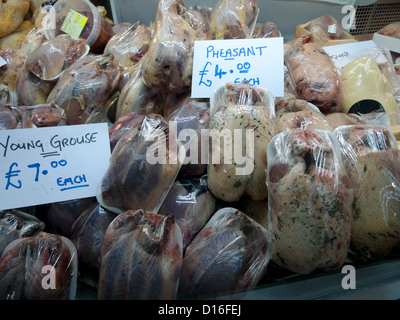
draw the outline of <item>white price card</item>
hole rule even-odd
[[[351,56],[363,50],[369,48],[373,48],[377,45],[372,41],[363,41],[337,45],[325,46],[324,49],[333,61],[336,67],[342,68],[348,64],[351,60]]]
[[[57,202],[92,197],[96,195],[96,187],[108,168],[111,154],[109,140],[108,127],[106,123],[98,123],[96,124],[63,126],[26,129],[0,130],[0,210],[4,210]]]
[[[239,39],[215,40],[209,40],[195,41],[192,82],[192,98],[210,98],[214,91],[226,84],[227,82],[240,83],[247,81],[250,85],[262,87],[269,90],[276,97],[280,97],[284,95],[284,62],[283,37],[277,37],[275,38]]]

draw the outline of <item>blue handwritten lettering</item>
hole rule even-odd
[[[211,62],[207,62],[205,66],[202,71],[200,71],[199,75],[201,76],[199,84],[199,86],[203,84],[208,87],[211,87],[212,83],[212,81],[210,80],[206,80],[206,82],[203,81],[204,76],[206,76],[209,71],[208,68],[207,70],[208,65],[212,65],[212,63]]]
[[[19,170],[13,170],[14,167],[18,167],[18,164],[13,162],[9,169],[8,173],[6,173],[5,178],[7,179],[6,190],[8,190],[10,186],[16,188],[16,189],[20,189],[22,186],[22,184],[20,180],[17,181],[17,184],[13,184],[11,181],[11,178],[16,177],[18,176],[21,171]]]

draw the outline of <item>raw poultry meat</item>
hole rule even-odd
[[[307,30],[320,39],[322,44],[330,40],[338,40],[343,38],[344,31],[342,26],[334,17],[327,15],[329,16],[322,16],[312,20],[307,24],[306,29]]]
[[[27,128],[34,128],[36,127],[33,123],[28,114],[19,107],[7,105],[5,106],[0,105],[0,130],[20,129]]]
[[[73,225],[77,218],[81,215],[83,211],[87,209],[91,204],[96,202],[96,197],[89,197],[91,198],[78,199],[58,202],[52,203],[46,206],[46,210],[43,211],[44,217],[43,219],[46,223],[51,232],[62,235],[67,237],[71,237],[71,229]]]
[[[193,57],[193,49],[195,40],[211,40],[211,35],[208,23],[204,17],[199,12],[187,9],[181,0],[160,0],[159,3],[156,18],[154,35],[147,54],[144,58],[143,73],[143,80],[147,86],[156,90],[171,92],[188,92],[191,88]]]
[[[400,39],[400,21],[396,21],[385,26],[376,32],[379,34]]]
[[[47,80],[54,81],[60,77],[63,71],[69,67],[79,59],[88,54],[90,48],[89,47],[86,40],[82,39],[76,39],[68,35],[60,35],[60,36],[52,38],[44,42],[37,48],[27,56],[25,64],[28,70],[43,80]]]
[[[16,81],[16,92],[19,104],[27,106],[45,104],[48,96],[56,85],[55,82],[46,81],[39,78],[31,72],[24,66],[18,73]]]
[[[19,210],[11,209],[13,210],[8,210],[0,211],[0,233],[2,236],[0,239],[0,256],[8,244],[17,239],[33,236],[37,234],[45,228],[45,224],[34,216]]]
[[[21,43],[17,51],[20,56],[25,57],[25,58],[29,56],[29,54],[39,47],[46,39],[45,34],[45,30],[42,28],[32,28],[27,34]]]
[[[255,38],[265,38],[278,37],[282,36],[276,24],[273,22],[267,21],[269,22],[261,23],[257,23],[254,29],[253,36]]]
[[[250,38],[252,35],[254,26],[250,25],[255,22],[258,14],[258,0],[219,0],[212,9],[210,20],[210,27],[213,39],[237,39]]]
[[[329,122],[326,116],[320,112],[318,108],[304,100],[298,99],[293,95],[285,94],[284,98],[276,98],[275,111],[277,131],[282,132],[298,128],[307,129],[318,129],[331,131],[335,130]]]
[[[252,87],[247,83],[238,84],[228,83],[212,98],[211,114],[210,129],[210,159],[208,167],[208,185],[211,191],[217,198],[229,202],[239,201],[242,196],[247,195],[254,200],[262,200],[268,197],[267,188],[265,182],[265,172],[267,165],[267,147],[269,142],[276,133],[274,114],[274,100],[268,92],[256,87]],[[212,136],[213,129],[219,132],[217,136]],[[222,137],[225,139],[222,143],[217,143]],[[251,138],[250,132],[255,137]]]
[[[20,106],[21,109],[27,113],[30,117],[33,123],[37,127],[48,127],[66,125],[66,117],[65,110],[58,106],[53,102],[49,104],[44,104],[32,106]]]
[[[206,181],[200,178],[184,178],[174,183],[162,204],[157,214],[166,215],[170,215],[174,216],[176,222],[179,226],[181,230],[183,239],[183,250],[185,250],[195,236],[215,212],[216,200],[207,188]]]
[[[0,50],[0,57],[7,63],[0,67],[0,83],[7,86],[12,90],[15,91],[17,78],[19,71],[24,67],[25,58],[20,55],[17,51],[13,50]]]
[[[117,62],[115,62],[112,55],[100,55],[96,56],[87,56],[78,61],[65,71],[50,94],[47,99],[47,103],[53,102],[65,109],[67,115],[68,125],[75,124],[83,124],[87,119],[95,110],[102,107],[109,97],[113,94],[117,87],[121,71]]]
[[[133,127],[121,137],[112,152],[108,169],[101,180],[97,193],[97,199],[102,206],[116,213],[121,213],[127,210],[137,210],[141,209],[156,213],[176,178],[181,167],[177,154],[178,147],[176,142],[176,149],[172,147],[173,140],[166,122],[161,115],[152,114],[144,118],[142,122]]]
[[[203,159],[208,160],[208,149],[205,148],[204,143],[201,138],[202,130],[208,130],[210,123],[210,110],[209,99],[194,99],[189,96],[185,96],[177,102],[175,106],[176,110],[172,112],[166,120],[177,130],[176,133],[177,137],[184,145],[186,152],[186,157],[183,163],[180,173],[185,176],[198,176],[204,174],[207,169],[207,161],[202,161]]]
[[[130,78],[123,87],[117,104],[116,113],[116,120],[128,113],[133,112],[146,115],[151,114],[162,114],[163,96],[158,90],[146,86],[142,76],[143,60],[138,62],[132,71]]]
[[[298,98],[308,101],[316,106],[325,114],[342,111],[343,96],[340,78],[331,59],[321,46],[315,42],[312,33],[298,38],[285,43],[284,50],[284,59],[296,93]]]
[[[327,115],[327,119],[334,129],[335,129],[343,125],[351,125],[362,124],[366,124],[365,120],[359,115],[358,114],[350,113],[336,112]]]
[[[341,160],[341,153],[336,139],[332,132],[321,130],[313,130],[296,129],[277,134],[268,145],[268,176],[267,181],[269,193],[269,228],[271,239],[272,259],[276,264],[289,271],[301,274],[308,274],[316,270],[328,271],[340,268],[344,263],[349,249],[351,234],[351,212],[353,197],[353,191],[348,182],[347,174]]]
[[[71,229],[71,234],[70,238],[76,246],[80,263],[82,263],[89,267],[98,268],[100,267],[100,258],[101,246],[104,235],[109,225],[116,217],[116,215],[108,210],[101,207],[97,202],[94,202],[87,207],[75,221]]]
[[[227,207],[216,212],[204,228],[200,231],[187,248],[184,256],[179,286],[179,291],[183,298],[187,299],[200,298],[211,298],[219,296],[253,289],[258,283],[265,272],[270,260],[270,250],[268,242],[267,230],[252,219],[237,209]]]
[[[133,112],[130,112],[119,118],[109,130],[110,146],[111,152],[113,151],[120,138],[127,132],[131,130],[140,130],[141,125],[146,117],[145,115],[139,115]]]
[[[172,216],[164,216],[139,210],[135,211],[127,211],[121,214],[109,225],[104,236],[101,249],[101,260],[98,295],[99,300],[170,300],[176,298],[178,285],[182,262],[182,236],[179,228]]]
[[[0,84],[0,106],[5,106],[9,105],[12,106],[16,106],[18,105],[18,101],[16,93],[7,86]]]
[[[335,130],[344,156],[344,161],[349,176],[349,180],[354,189],[354,200],[352,214],[352,227],[351,248],[356,254],[369,258],[378,258],[386,257],[394,253],[393,251],[400,249],[400,153],[395,138],[387,128],[381,126],[367,125],[352,125],[341,127]]]
[[[114,35],[108,42],[104,50],[104,54],[112,54],[117,62],[118,62],[123,66],[128,68],[138,63],[141,59],[148,51],[151,40],[151,32],[149,28],[144,24],[140,22],[137,22],[128,29],[120,32]]]
[[[76,250],[72,242],[67,238],[60,236],[43,232],[40,232],[38,235],[15,240],[6,247],[0,259],[0,300],[72,300],[76,298],[77,275],[77,255]],[[44,285],[54,287],[46,289]],[[42,269],[49,266],[52,269]],[[49,279],[44,278],[48,275]]]

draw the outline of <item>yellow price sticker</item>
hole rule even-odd
[[[75,38],[79,38],[88,20],[88,18],[87,17],[72,9],[70,9],[60,29],[65,33]]]

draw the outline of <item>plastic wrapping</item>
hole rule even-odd
[[[400,219],[399,215],[400,207],[400,153],[395,138],[387,128],[381,126],[367,125],[341,126],[335,130],[335,134],[339,140],[350,182],[353,186],[354,190],[351,248],[356,254],[369,258],[381,258],[389,256],[394,251],[400,249]]]
[[[358,114],[352,113],[346,113],[338,112],[336,113],[329,114],[328,113],[327,118],[332,127],[335,129],[341,126],[348,125],[364,124],[366,123],[362,116]]]
[[[23,68],[25,59],[15,50],[0,50],[0,57],[6,61],[6,64],[0,67],[0,83],[4,85],[9,87],[11,90],[15,91],[16,85],[16,81],[19,71]]]
[[[298,99],[292,95],[287,94],[282,98],[277,98],[275,104],[275,111],[277,131],[278,133],[298,128],[307,129],[316,129],[332,131],[334,130],[327,117],[315,106],[304,100]]]
[[[91,52],[98,53],[98,54],[103,53],[105,47],[107,43],[114,34],[112,27],[99,13],[96,7],[88,0],[59,0],[53,5],[56,13],[56,29],[47,29],[46,37],[49,39],[64,33],[61,28],[70,10],[74,10],[83,16],[87,18],[87,20],[79,37],[87,40],[87,42],[91,49]]]
[[[151,39],[151,34],[150,30],[146,25],[139,21],[134,24],[128,29],[120,32],[114,35],[108,42],[104,50],[104,54],[112,54],[117,62],[119,62],[123,66],[127,68],[133,66],[138,63],[143,56],[147,53]]]
[[[321,41],[322,44],[328,41],[333,40],[338,40],[342,39],[344,32],[342,26],[334,17],[330,16],[322,16],[317,18],[310,21],[307,25],[306,30],[310,32]]]
[[[39,47],[40,47],[42,43],[46,40],[44,28],[36,27],[30,30],[25,37],[21,43],[17,51],[20,56],[25,57],[25,58],[29,56],[29,54]]]
[[[377,61],[369,55],[365,55],[354,59],[343,68],[341,79],[343,86],[343,111],[351,113],[362,113],[400,111],[394,95],[397,95],[400,102],[400,82],[392,87],[391,82],[398,80],[390,77],[390,72],[394,73],[394,69],[386,67],[386,72],[382,73]],[[389,76],[384,76],[384,73]]]
[[[187,248],[183,261],[182,270],[180,278],[179,291],[184,299],[201,298],[211,298],[254,289],[265,273],[270,260],[270,247],[268,241],[267,230],[245,214],[233,208],[227,207],[216,212],[210,220],[198,234]]]
[[[58,106],[53,102],[49,104],[44,104],[32,106],[20,106],[21,109],[27,113],[30,117],[33,123],[37,127],[49,127],[66,125],[67,121],[66,117],[65,110]]]
[[[101,262],[98,295],[99,300],[171,300],[176,298],[179,279],[182,263],[182,237],[181,232],[173,217],[160,215],[140,210],[135,211],[128,211],[121,214],[109,225],[104,236],[101,249]]]
[[[5,106],[0,105],[0,130],[22,129],[25,128],[34,128],[36,127],[33,123],[29,116],[25,111],[18,107],[9,105]]]
[[[251,37],[257,20],[258,12],[258,0],[219,0],[212,9],[210,20],[210,27],[213,39],[242,39]]]
[[[28,70],[43,80],[52,81],[56,81],[62,74],[65,70],[78,60],[86,56],[89,52],[90,48],[87,44],[87,41],[83,39],[76,39],[68,35],[60,35],[44,42],[36,49],[27,56],[25,64]]]
[[[84,264],[84,265],[98,269],[100,266],[100,258],[101,246],[104,235],[110,223],[116,218],[115,214],[101,207],[97,202],[94,202],[86,208],[75,221],[71,229],[71,236],[70,238],[76,246],[78,254],[79,262]]]
[[[31,72],[24,66],[18,73],[16,81],[16,94],[20,105],[24,105],[29,106],[36,105],[45,104],[49,95],[53,89],[57,84],[54,82],[46,81],[41,79],[36,76]]]
[[[77,278],[77,253],[74,245],[70,240],[64,237],[43,232],[40,232],[37,236],[23,238],[13,241],[6,247],[0,259],[0,300],[74,300],[76,296]]]
[[[71,229],[73,225],[77,218],[81,215],[83,211],[87,209],[91,204],[96,203],[96,197],[91,197],[89,198],[80,199],[58,202],[49,204],[44,212],[44,217],[43,219],[45,222],[48,230],[54,233],[69,237],[71,236]]]
[[[269,142],[276,133],[275,122],[274,99],[271,93],[265,89],[253,87],[247,83],[238,84],[228,83],[217,91],[211,99],[210,150],[208,169],[208,185],[215,197],[228,202],[237,201],[246,194],[253,200],[261,200],[267,198],[268,194],[265,182],[265,173],[267,162],[267,147]]]
[[[129,22],[121,22],[112,26],[112,27],[114,34],[115,35],[121,32],[122,31],[126,31],[133,26],[133,24]]]
[[[3,235],[0,239],[0,256],[8,244],[17,239],[33,236],[37,234],[44,229],[45,225],[44,223],[34,216],[20,210],[11,209],[11,210],[0,211],[0,233]]]
[[[176,222],[179,226],[181,230],[183,239],[183,250],[185,250],[195,236],[204,226],[215,212],[216,200],[207,188],[206,180],[199,178],[187,178],[183,179],[180,179],[174,183],[162,204],[157,214],[166,215],[170,215],[174,216]]]
[[[142,124],[146,116],[137,114],[133,112],[130,112],[119,118],[109,130],[110,144],[111,153],[122,136],[126,133],[131,130],[135,130],[139,131]]]
[[[253,34],[254,39],[255,38],[264,38],[278,37],[282,36],[277,26],[274,22],[268,21],[264,23],[256,23]]]
[[[163,102],[163,95],[157,90],[146,86],[142,76],[143,60],[144,58],[141,60],[132,71],[130,78],[122,88],[120,97],[117,104],[116,113],[116,118],[117,120],[124,115],[131,112],[147,115],[152,113],[157,114],[162,114]]]
[[[97,56],[87,56],[77,62],[67,69],[65,71],[48,97],[47,102],[53,101],[58,105],[65,109],[67,116],[68,124],[83,124],[94,111],[103,107],[107,100],[115,91],[117,87],[121,72],[118,63],[115,62],[112,55],[101,55]]]
[[[109,128],[110,128],[114,125],[115,121],[115,114],[118,101],[120,96],[120,92],[118,90],[115,94],[110,96],[103,105],[96,109],[91,112],[93,113],[90,114],[85,122],[86,124],[95,123],[100,123],[102,122],[107,123]]]
[[[342,87],[339,74],[336,69],[334,64],[329,56],[320,45],[315,42],[313,36],[310,34],[285,43],[284,50],[284,60],[296,92],[297,98],[305,100],[313,104],[317,107],[325,114],[342,111],[343,98]]]
[[[18,101],[16,93],[7,86],[0,84],[0,106],[5,106],[7,105],[16,106],[18,105]]]
[[[30,4],[30,0],[17,0],[13,1],[5,1],[0,3],[0,37],[4,37],[10,34],[16,30],[22,23],[26,14],[29,10]]]
[[[339,144],[336,138],[332,132],[321,130],[312,130],[296,129],[278,134],[271,141],[268,147],[268,175],[267,179],[269,212],[268,217],[269,233],[271,237],[272,259],[276,264],[289,271],[301,274],[308,274],[316,270],[327,271],[340,268],[344,263],[348,253],[351,237],[351,211],[353,199],[353,190],[349,184],[346,170],[342,162]]]
[[[183,144],[186,151],[186,157],[183,163],[180,173],[184,176],[198,176],[204,174],[207,169],[207,164],[202,162],[202,153],[208,153],[203,146],[204,142],[201,138],[202,130],[208,130],[210,123],[210,108],[209,99],[194,99],[187,96],[178,101],[176,106],[176,110],[172,112],[166,120],[175,126],[177,131],[176,133],[178,138]]]
[[[143,80],[147,86],[156,90],[171,92],[187,92],[191,90],[192,73],[193,63],[193,49],[195,40],[211,40],[211,35],[208,23],[204,17],[197,11],[187,9],[181,0],[160,0],[158,7],[155,24],[155,29],[153,37],[148,53],[144,58],[143,73]]]
[[[137,123],[119,139],[112,152],[108,169],[99,183],[97,194],[97,199],[102,206],[116,213],[121,213],[127,210],[137,210],[141,209],[156,213],[180,171],[181,165],[178,155],[179,146],[177,140],[170,131],[167,123],[161,115],[149,115],[144,118],[142,122]]]

